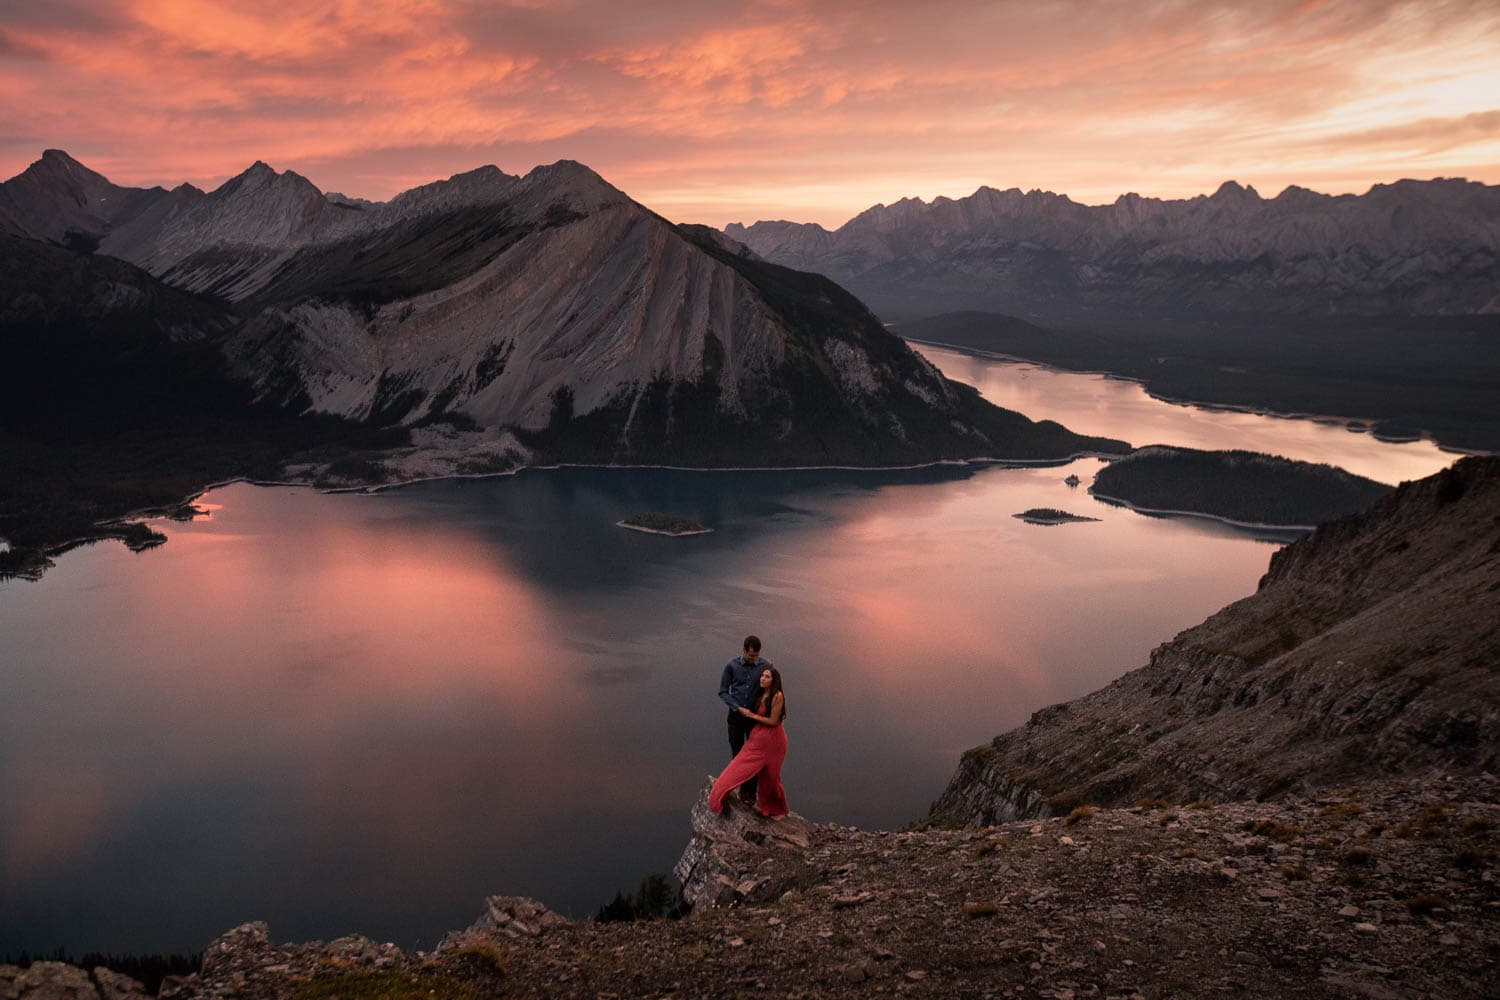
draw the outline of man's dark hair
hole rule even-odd
[[[744,639],[743,648],[746,650],[757,652],[761,651],[761,641],[756,635],[749,635]]]

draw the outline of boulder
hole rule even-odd
[[[61,962],[36,962],[9,979],[6,996],[26,1000],[97,1000],[98,994],[92,981],[86,971],[76,966]],[[6,981],[0,976],[0,985]]]
[[[723,813],[714,814],[707,803],[714,779],[710,775],[691,811],[692,837],[672,872],[683,884],[683,897],[696,908],[711,908],[743,902],[769,901],[778,897],[798,880],[791,876],[806,863],[805,856],[811,842],[811,825],[795,812],[778,820],[766,819],[731,795],[726,798]]]
[[[447,934],[436,949],[439,953],[463,947],[476,940],[538,938],[555,929],[568,925],[570,921],[533,898],[513,896],[491,896],[486,899],[484,913],[465,930]]]
[[[102,1000],[145,1000],[150,995],[143,984],[132,978],[104,967],[100,966],[93,969],[93,977],[98,986],[98,994]]]

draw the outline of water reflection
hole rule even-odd
[[[442,931],[467,924],[488,892],[532,895],[580,916],[647,872],[667,870],[687,837],[685,806],[728,755],[716,680],[745,633],[758,632],[786,677],[791,747],[784,774],[793,807],[817,819],[892,827],[919,817],[953,771],[959,752],[1023,721],[1034,709],[1084,693],[1143,663],[1152,647],[1256,586],[1273,546],[1215,522],[1151,518],[1099,503],[1062,482],[1073,471],[1087,484],[1101,463],[1091,459],[1052,468],[942,467],[894,472],[531,471],[506,479],[434,482],[366,497],[236,485],[213,492],[211,519],[161,525],[170,543],[137,555],[111,543],[68,554],[41,584],[0,583],[0,949],[197,950],[215,933],[249,919],[269,919],[276,937],[303,939],[355,932],[429,947]],[[1391,483],[1447,462],[1429,446],[1392,446],[1334,428],[1165,406],[1127,384],[927,351],[998,402],[1093,433],[1206,447],[1246,447],[1341,465]],[[677,540],[618,529],[614,522],[641,509],[686,514],[715,530]],[[1038,505],[1089,514],[1101,522],[1040,528],[1010,515]]]
[[[326,937],[356,930],[413,944],[465,923],[487,892],[528,893],[580,915],[650,870],[667,870],[685,839],[685,804],[728,753],[715,692],[719,670],[746,632],[759,632],[787,677],[792,747],[785,772],[794,807],[817,818],[868,825],[904,823],[921,815],[964,749],[1022,721],[1035,708],[1088,691],[1142,661],[1151,646],[1254,586],[1271,548],[1211,525],[1149,519],[1099,504],[1061,483],[1070,470],[1087,479],[1098,465],[1090,459],[1062,468],[953,467],[886,473],[531,472],[501,480],[432,483],[368,497],[236,485],[214,492],[211,520],[163,526],[171,543],[136,556],[113,544],[71,554],[39,585],[0,585],[0,622],[9,666],[0,683],[0,858],[0,948],[191,949],[243,919],[269,919],[277,936]],[[640,509],[674,510],[713,526],[714,534],[675,540],[621,530],[613,522]],[[1032,505],[1085,509],[1102,523],[1040,529],[1009,516]]]
[[[1343,421],[1276,417],[1168,403],[1150,397],[1139,383],[1105,376],[1056,371],[1021,362],[1003,362],[950,349],[913,344],[948,376],[976,386],[989,400],[1035,419],[1053,418],[1078,433],[1111,436],[1139,446],[1158,443],[1205,449],[1243,449],[1280,455],[1297,460],[1336,465],[1350,472],[1394,485],[1402,481],[1423,478],[1451,464],[1458,456],[1443,451],[1430,441],[1385,442],[1367,433],[1352,432]]]

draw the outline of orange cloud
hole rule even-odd
[[[0,43],[0,175],[14,175],[48,146],[61,146],[123,183],[218,183],[258,158],[307,174],[322,187],[374,198],[489,161],[515,172],[563,156],[580,159],[670,218],[714,223],[788,216],[835,224],[869,204],[910,195],[965,195],[981,183],[1063,191],[1081,200],[1108,200],[1127,190],[1166,197],[1200,193],[1231,177],[1271,190],[1290,182],[1345,191],[1408,174],[1458,173],[1500,182],[1491,95],[1500,90],[1500,8],[1482,0],[1429,4],[1400,0],[1240,3],[1054,3],[749,2],[468,0],[237,4],[222,0],[105,0],[86,6],[39,1],[8,4]]]

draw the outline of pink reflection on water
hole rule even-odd
[[[106,834],[109,816],[119,804],[117,795],[111,793],[111,777],[101,762],[87,761],[68,762],[46,753],[11,760],[0,772],[0,787],[8,790],[4,810],[8,828],[2,866],[7,882],[62,867],[87,850]]]
[[[1008,363],[945,348],[912,345],[950,377],[976,386],[986,398],[1000,406],[1019,411],[1036,420],[1052,418],[1078,433],[1119,438],[1138,446],[1161,444],[1212,450],[1247,449],[1304,461],[1336,465],[1352,473],[1390,484],[1422,478],[1450,465],[1459,456],[1440,450],[1432,441],[1384,442],[1367,433],[1349,431],[1344,421],[1278,417],[1167,403],[1152,397],[1136,382],[1098,375],[1064,372],[1026,363]]]

